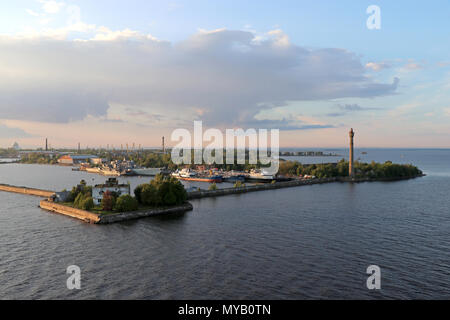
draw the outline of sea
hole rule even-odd
[[[37,197],[0,192],[0,299],[288,299],[450,299],[450,149],[356,149],[356,158],[362,161],[390,161],[417,165],[427,175],[416,179],[392,182],[334,183],[265,191],[215,198],[192,200],[193,211],[169,216],[153,217],[108,225],[93,225],[39,209]],[[103,183],[106,177],[71,170],[67,167],[8,163],[0,165],[0,183],[54,190],[70,189],[83,178],[88,184]],[[345,158],[348,151],[344,149],[323,149],[323,151],[337,153],[339,157],[281,157],[306,163],[329,163]],[[368,289],[368,266],[379,266],[381,289]],[[69,266],[78,266],[80,271],[80,289],[68,289],[67,282],[71,275],[67,271]],[[132,188],[151,179],[143,177],[119,177],[120,181],[129,182]],[[186,183],[187,187],[209,188],[205,183]]]

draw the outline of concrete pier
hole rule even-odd
[[[188,199],[199,199],[209,197],[214,197],[245,193],[259,191],[270,190],[308,185],[328,183],[339,181],[338,178],[326,178],[322,179],[300,180],[299,179],[283,182],[255,185],[236,188],[228,188],[213,190],[202,190],[198,191],[188,192]]]
[[[56,193],[54,191],[44,190],[34,188],[30,188],[21,186],[13,186],[4,184],[0,184],[0,191],[2,191],[16,193],[35,196],[48,198],[52,196],[52,195]]]
[[[99,215],[87,211],[74,208],[56,203],[47,200],[43,200],[39,202],[41,208],[46,210],[68,216],[90,223],[99,223],[100,219]]]
[[[107,224],[136,219],[153,216],[185,212],[188,211],[193,210],[192,204],[188,203],[173,207],[163,208],[148,209],[130,212],[102,214],[98,214],[56,203],[47,200],[43,200],[39,203],[41,208],[49,211],[81,220],[88,223],[97,224]]]

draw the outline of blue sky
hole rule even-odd
[[[348,126],[357,127],[361,146],[388,147],[450,147],[450,131],[447,124],[450,119],[450,25],[450,2],[437,0],[432,2],[414,1],[151,1],[74,0],[52,1],[20,0],[0,3],[0,30],[3,52],[0,68],[10,77],[4,93],[7,97],[0,100],[0,130],[4,137],[0,142],[7,145],[17,140],[23,145],[37,145],[43,136],[49,136],[55,145],[73,145],[79,140],[85,143],[96,135],[95,144],[104,145],[118,139],[117,132],[123,132],[123,142],[141,139],[142,134],[156,137],[136,142],[147,145],[158,144],[160,133],[170,136],[171,124],[188,126],[195,118],[213,126],[259,126],[280,127],[283,146],[343,146]],[[378,5],[381,10],[381,30],[369,30],[366,26],[368,5]],[[251,53],[224,56],[222,49],[235,45]],[[190,77],[196,78],[197,74],[206,76],[218,86],[199,80],[192,87]],[[57,62],[67,57],[77,69],[49,63],[53,59]],[[96,56],[99,52],[112,54],[101,68]],[[18,96],[17,89],[22,84],[30,96],[28,100]],[[236,79],[249,82],[248,93],[243,85],[231,88]],[[135,78],[146,79],[133,86],[133,70],[142,70]],[[92,79],[93,83],[83,85],[81,78]],[[67,135],[55,134],[64,127]],[[126,90],[132,90],[133,98],[127,97]],[[185,48],[197,47],[195,54]],[[74,132],[86,132],[74,138]],[[280,55],[282,45],[286,59]],[[68,105],[67,110],[59,106],[64,103]],[[18,105],[13,112],[11,105]],[[242,64],[247,61],[243,72]]]
[[[195,33],[199,28],[209,30],[220,28],[235,29],[250,29],[262,32],[278,28],[286,32],[295,43],[309,46],[345,48],[375,58],[398,58],[398,57],[441,60],[443,52],[450,50],[450,18],[450,1],[438,0],[426,2],[402,0],[394,1],[352,0],[330,1],[321,0],[315,1],[296,0],[288,1],[247,1],[231,0],[223,1],[191,0],[179,1],[131,0],[127,1],[109,0],[72,0],[65,3],[77,5],[81,8],[83,20],[118,30],[128,28],[151,34],[159,38],[174,41],[180,41]],[[17,32],[21,27],[34,24],[26,10],[40,11],[41,2],[32,0],[17,0],[12,3],[3,1],[0,5],[0,31],[10,33]],[[368,16],[365,11],[368,5],[377,4],[382,10],[382,29],[376,32],[367,29],[365,23]]]

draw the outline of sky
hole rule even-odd
[[[345,147],[348,142],[348,131],[352,127],[356,130],[355,145],[361,147],[450,148],[450,4],[449,0],[421,1],[368,1],[362,0],[318,1],[233,1],[74,0],[55,1],[35,0],[0,1],[0,147],[10,147],[16,140],[21,147],[41,147],[47,137],[52,147],[76,147],[79,141],[83,147],[116,146],[134,143],[149,147],[159,145],[163,135],[169,147],[171,133],[178,128],[192,129],[194,120],[202,120],[204,128],[249,128],[280,129],[280,147]],[[371,4],[380,7],[380,29],[369,29],[366,23],[372,13],[366,11]]]

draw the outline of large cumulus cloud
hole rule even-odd
[[[399,79],[394,79],[392,83],[378,83],[366,75],[366,69],[356,54],[342,49],[327,48],[319,49],[309,49],[292,44],[282,31],[273,31],[261,38],[248,31],[217,30],[208,32],[202,31],[182,42],[174,44],[136,33],[117,34],[113,37],[100,37],[85,41],[39,39],[22,39],[0,36],[0,118],[52,122],[66,122],[84,119],[87,115],[104,116],[110,105],[115,103],[126,106],[136,106],[149,113],[171,112],[180,115],[193,115],[210,125],[243,126],[247,124],[258,125],[255,116],[263,110],[285,105],[287,101],[319,100],[349,97],[374,97],[395,93]],[[303,127],[300,123],[292,125],[282,120],[267,120],[259,122],[264,126],[279,125],[288,128]]]

